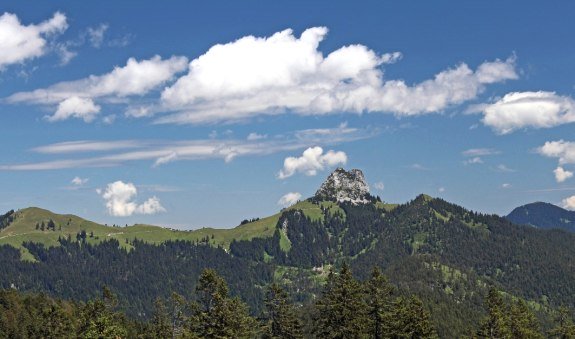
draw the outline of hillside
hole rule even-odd
[[[490,287],[495,287],[508,299],[525,299],[547,328],[556,308],[563,305],[575,310],[575,247],[575,235],[561,230],[545,230],[514,224],[499,216],[476,213],[440,199],[422,195],[403,205],[386,204],[364,192],[365,183],[352,183],[340,191],[332,184],[329,193],[303,201],[270,217],[245,223],[230,230],[204,229],[186,232],[142,225],[117,228],[95,224],[77,217],[56,215],[41,209],[27,209],[16,212],[15,217],[0,234],[0,241],[19,247],[36,263],[23,262],[12,247],[0,246],[0,288],[15,287],[21,290],[44,291],[62,297],[83,300],[96,295],[103,283],[118,293],[123,310],[135,317],[150,317],[153,296],[168,297],[172,291],[189,297],[201,268],[214,267],[230,282],[231,291],[249,304],[254,314],[258,314],[263,304],[263,287],[277,281],[303,306],[309,305],[318,295],[331,269],[348,262],[359,279],[366,279],[374,265],[383,270],[400,294],[415,294],[422,298],[440,335],[447,338],[458,337],[476,327],[484,314],[484,299]],[[54,231],[36,230],[35,223],[52,219],[56,226]],[[76,233],[83,230],[94,233],[93,237],[76,239]],[[357,194],[361,189],[362,199],[346,199]],[[29,239],[42,244],[23,243]]]
[[[35,207],[31,207],[5,214],[11,219],[4,228],[0,228],[0,245],[7,244],[20,249],[24,260],[35,260],[22,244],[28,241],[43,244],[48,247],[61,245],[57,239],[70,237],[74,240],[81,231],[86,232],[86,240],[90,245],[113,239],[118,240],[121,246],[128,249],[132,247],[129,242],[136,239],[155,244],[178,240],[207,243],[213,246],[219,246],[228,249],[232,240],[250,240],[255,237],[264,238],[272,236],[281,213],[275,214],[271,216],[252,220],[246,220],[236,227],[228,229],[205,228],[189,231],[176,230],[152,225],[139,224],[128,226],[112,226],[99,224],[71,214],[57,214],[47,210]],[[301,201],[285,210],[299,209],[313,220],[323,220],[322,208],[338,210],[337,205],[331,202],[324,202],[319,206],[306,201]],[[47,227],[51,220],[55,224],[54,228]],[[44,230],[40,227],[44,223]]]
[[[549,203],[541,202],[534,202],[516,208],[505,218],[514,223],[529,225],[544,229],[552,229],[554,228],[561,229],[572,232],[575,232],[575,211],[570,211]]]

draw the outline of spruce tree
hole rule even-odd
[[[482,325],[478,335],[483,338],[507,338],[511,337],[511,333],[506,315],[505,305],[502,298],[499,293],[495,288],[491,288],[486,299],[486,305],[488,309],[488,314],[482,323]]]
[[[366,297],[368,310],[367,310],[369,322],[368,325],[368,332],[370,336],[377,339],[387,337],[390,335],[391,310],[393,287],[377,267],[374,267],[372,271],[370,279],[366,282]]]
[[[572,320],[568,308],[563,306],[559,308],[558,313],[555,319],[556,323],[557,323],[556,327],[552,329],[549,333],[550,337],[554,338],[565,339],[575,339],[575,325]]]
[[[344,264],[339,274],[330,273],[327,284],[320,299],[316,303],[317,315],[315,320],[317,336],[324,338],[357,338],[365,335],[367,324],[367,307],[363,297],[361,285],[358,281],[353,278],[352,273],[348,265]]]
[[[426,311],[421,300],[414,296],[409,297],[399,297],[394,301],[391,313],[391,321],[389,325],[389,330],[388,337],[399,338],[437,338],[437,335],[431,323],[429,312]]]
[[[255,321],[249,315],[247,306],[237,298],[230,298],[228,295],[228,288],[224,279],[218,276],[214,269],[205,269],[200,276],[196,291],[198,295],[198,303],[194,306],[195,310],[194,314],[191,320],[191,328],[193,333],[202,338],[248,338],[253,335]]]
[[[528,306],[526,302],[522,300],[519,300],[512,304],[509,311],[510,319],[510,329],[513,338],[522,339],[534,339],[543,338],[538,322],[535,316]]]
[[[297,317],[295,307],[289,302],[287,293],[276,283],[272,283],[266,294],[265,303],[266,310],[264,316],[265,323],[263,327],[263,338],[288,338],[292,339],[299,338],[303,338],[302,327],[301,320]]]

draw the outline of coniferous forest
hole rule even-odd
[[[56,247],[28,241],[22,245],[35,260],[23,262],[20,250],[10,246],[0,246],[0,285],[4,290],[1,303],[2,337],[219,337],[309,337],[328,338],[479,337],[502,338],[571,337],[573,329],[574,290],[575,234],[557,230],[544,230],[513,224],[499,216],[479,214],[441,200],[421,195],[411,202],[392,208],[384,208],[376,198],[369,204],[331,204],[310,200],[321,212],[320,218],[306,215],[305,210],[293,209],[282,211],[272,236],[233,241],[228,248],[213,245],[208,241],[169,241],[154,245],[135,238],[129,241],[129,249],[113,239],[91,244],[85,231],[75,237],[60,238]]]

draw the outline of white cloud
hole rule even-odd
[[[137,204],[134,200],[137,195],[137,189],[135,185],[131,183],[125,183],[121,181],[117,181],[107,185],[106,189],[103,191],[99,190],[97,191],[106,202],[106,207],[110,215],[120,217],[125,217],[133,215],[134,213],[141,214],[154,214],[167,211],[162,207],[158,198],[154,196],[141,204]]]
[[[283,169],[279,171],[278,176],[279,179],[284,179],[290,177],[298,172],[303,173],[308,176],[312,176],[316,175],[318,171],[323,170],[327,167],[332,167],[338,165],[345,165],[347,161],[347,155],[343,152],[340,151],[336,152],[330,149],[327,153],[323,154],[323,149],[317,145],[316,147],[310,147],[304,151],[301,157],[289,157],[285,159]]]
[[[64,120],[71,118],[78,118],[82,119],[86,122],[90,122],[94,120],[96,116],[100,111],[101,107],[95,104],[91,99],[87,98],[82,98],[75,96],[73,96],[59,103],[58,108],[53,116],[46,116],[47,120],[52,122]]]
[[[153,167],[157,167],[177,160],[178,158],[178,154],[175,152],[171,152],[166,155],[158,158],[154,163]]]
[[[556,181],[559,183],[563,182],[572,177],[573,177],[573,172],[562,169],[564,168],[560,166],[553,171],[555,176]]]
[[[512,185],[508,183],[503,183],[501,186],[501,188],[506,189],[511,188]]]
[[[52,170],[70,168],[105,167],[117,166],[135,161],[142,161],[146,160],[155,162],[162,157],[169,157],[173,153],[177,153],[177,160],[188,160],[223,159],[229,162],[236,157],[247,156],[263,156],[279,152],[294,151],[304,149],[310,144],[323,145],[330,145],[369,138],[377,135],[373,130],[357,128],[347,128],[343,131],[340,127],[331,129],[318,129],[323,133],[316,133],[312,130],[297,131],[274,136],[264,140],[253,141],[228,139],[222,140],[215,139],[183,140],[164,141],[156,140],[80,141],[71,141],[51,144],[33,148],[34,152],[51,155],[66,155],[66,157],[45,161],[20,164],[0,164],[0,170],[18,171],[23,170]],[[85,157],[77,157],[81,154],[90,154]]]
[[[492,104],[480,107],[484,115],[483,123],[492,128],[497,134],[508,134],[518,129],[530,127],[535,128],[549,128],[563,124],[575,122],[575,101],[570,97],[557,95],[553,92],[515,92],[506,94],[503,98]]]
[[[264,139],[268,138],[267,137],[267,135],[255,133],[253,132],[247,136],[247,140],[252,141]]]
[[[381,182],[376,182],[373,186],[374,188],[378,190],[383,191],[385,186],[384,187],[384,183],[380,181]]]
[[[470,159],[464,161],[464,164],[481,164],[483,163],[483,159],[482,161],[481,157],[474,157]]]
[[[158,123],[199,123],[242,120],[261,114],[281,114],[287,112],[302,114],[324,114],[344,112],[360,113],[367,112],[389,112],[399,115],[412,115],[436,112],[474,98],[482,91],[485,85],[517,78],[513,58],[503,61],[484,62],[474,71],[464,64],[440,72],[432,79],[411,86],[400,80],[384,80],[381,65],[399,60],[401,53],[379,54],[361,45],[349,45],[337,49],[326,56],[317,48],[328,32],[326,27],[314,27],[304,31],[298,39],[290,29],[275,33],[269,37],[246,36],[233,42],[213,46],[204,54],[190,62],[188,73],[164,90],[161,97],[164,109],[175,113],[159,118]]]
[[[77,176],[71,180],[71,184],[75,186],[82,186],[86,184],[89,180],[88,178],[81,178]]]
[[[562,204],[563,208],[570,210],[575,210],[575,195],[573,195],[562,200]]]
[[[60,12],[56,12],[51,19],[45,21],[39,24],[22,25],[15,14],[5,13],[0,16],[0,52],[0,70],[9,65],[23,62],[27,60],[39,57],[46,53],[48,42],[45,37],[62,32],[68,28],[66,16]]]
[[[494,169],[499,172],[510,173],[517,171],[511,168],[510,168],[503,164],[500,164]]]
[[[61,82],[44,89],[40,89],[29,92],[21,92],[14,94],[6,99],[11,103],[18,103],[50,105],[57,104],[61,105],[74,98],[83,98],[83,100],[90,100],[93,105],[93,100],[101,98],[109,102],[123,100],[127,97],[136,95],[141,96],[173,78],[175,74],[185,69],[188,60],[184,57],[172,57],[163,61],[160,56],[155,56],[150,59],[139,61],[133,58],[128,59],[127,64],[122,67],[116,67],[109,73],[98,76],[92,75],[87,78],[74,81]]]
[[[105,33],[108,29],[110,25],[103,23],[96,27],[89,27],[86,33],[88,37],[88,39],[91,45],[95,48],[100,48],[103,42]]]
[[[439,189],[438,187],[438,192],[440,193],[444,193],[445,192],[445,188],[444,187],[440,187]]]
[[[277,204],[284,207],[288,207],[296,203],[301,199],[302,195],[298,192],[289,192],[280,198]]]
[[[560,164],[571,164],[575,163],[575,142],[570,142],[562,140],[557,141],[551,141],[545,142],[545,144],[537,149],[538,153],[545,156],[554,158],[558,158]]]
[[[499,154],[500,152],[494,149],[486,148],[476,148],[472,149],[469,149],[462,152],[462,155],[470,157],[485,156]]]

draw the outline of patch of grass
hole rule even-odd
[[[386,203],[377,201],[375,205],[376,207],[377,208],[386,211],[384,212],[389,212],[395,209],[399,204]]]

